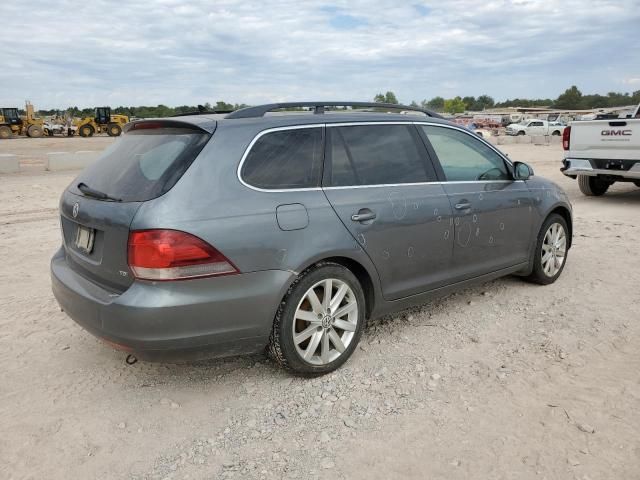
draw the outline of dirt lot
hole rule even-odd
[[[602,198],[581,197],[574,182],[559,173],[560,146],[509,145],[504,148],[512,158],[529,162],[538,173],[554,179],[568,191],[575,207],[575,239],[564,274],[553,287],[532,286],[516,278],[505,278],[369,324],[360,347],[347,365],[334,374],[311,380],[290,377],[261,356],[176,365],[140,363],[127,367],[122,353],[115,352],[80,329],[60,311],[50,291],[48,260],[60,242],[57,209],[58,195],[77,173],[44,173],[39,163],[47,150],[101,150],[111,138],[1,141],[0,152],[21,154],[26,172],[0,177],[0,415],[0,479],[130,478],[135,479],[292,478],[575,479],[640,479],[640,331],[638,307],[640,300],[640,188],[621,185]]]

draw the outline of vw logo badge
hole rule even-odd
[[[79,203],[75,203],[73,206],[72,212],[73,218],[76,218],[78,214],[79,210]]]

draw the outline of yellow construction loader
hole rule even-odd
[[[78,129],[78,134],[83,137],[90,137],[97,133],[106,133],[110,136],[119,136],[122,132],[122,127],[129,122],[128,116],[119,114],[111,114],[111,107],[100,107],[96,108],[94,117],[86,117],[73,123]]]
[[[20,116],[17,108],[0,108],[0,139],[7,139],[14,135],[24,135],[35,138],[43,137],[43,130],[44,120],[35,117],[33,104],[26,102],[26,115],[23,117]]]

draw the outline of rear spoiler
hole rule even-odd
[[[217,121],[200,117],[199,121],[187,121],[183,120],[158,118],[160,119],[146,119],[133,121],[125,125],[122,132],[127,133],[132,131],[158,129],[159,128],[172,128],[187,129],[199,132],[211,134],[216,130]],[[194,120],[199,117],[193,117]]]

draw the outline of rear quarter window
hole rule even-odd
[[[125,202],[144,201],[156,198],[171,189],[193,162],[209,139],[210,134],[186,128],[158,128],[138,131],[132,130],[121,137],[105,151],[97,161],[85,169],[73,184],[84,183],[93,188]]]
[[[319,187],[322,175],[323,153],[323,129],[318,126],[308,128],[299,128],[268,132],[257,138],[246,155],[241,168],[240,175],[243,181],[251,186],[263,189],[291,189]]]

